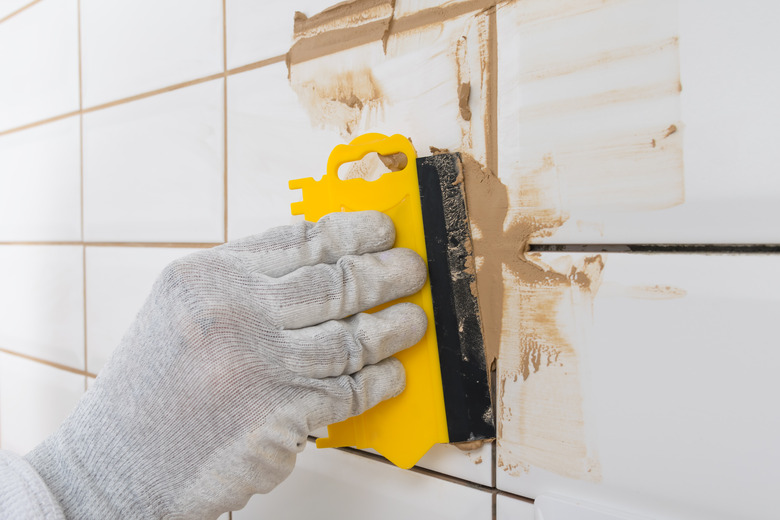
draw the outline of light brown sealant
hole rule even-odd
[[[570,477],[596,481],[601,478],[597,459],[587,446],[577,353],[560,328],[559,308],[562,303],[585,296],[585,301],[595,295],[604,265],[600,255],[588,256],[561,272],[526,254],[530,238],[548,233],[564,223],[565,218],[554,212],[536,213],[507,222],[509,199],[507,187],[492,173],[467,154],[462,154],[464,179],[470,221],[474,230],[474,254],[481,259],[477,273],[478,292],[488,361],[501,356],[497,432],[502,449],[498,465],[511,474],[535,466]],[[524,195],[533,204],[534,193],[528,193]]]
[[[333,73],[328,76],[319,76],[313,80],[301,81],[291,75],[290,82],[301,103],[306,109],[313,126],[325,128],[336,128],[345,139],[350,137],[354,129],[364,116],[371,117],[382,108],[384,101],[382,93],[370,69],[365,68]]]
[[[626,289],[625,292],[627,296],[639,299],[644,299],[661,300],[682,298],[687,295],[686,289],[665,285],[647,285],[645,286],[632,286]]]

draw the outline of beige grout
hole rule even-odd
[[[154,90],[119,99],[102,104],[65,113],[4,130],[0,131],[0,137],[9,134],[40,126],[81,114],[81,115],[109,108],[173,91],[233,75],[267,66],[285,61],[285,55],[282,55],[270,58],[232,69]]]
[[[21,353],[16,351],[0,347],[0,352],[20,358],[39,363],[48,366],[72,373],[89,377],[96,378],[97,374],[91,373],[85,370],[77,369],[70,366],[51,361],[26,354]]]
[[[54,116],[41,120],[29,123],[16,127],[0,131],[0,137],[9,134],[44,125],[50,123],[58,121],[80,114],[81,110],[77,110]]]
[[[228,146],[227,125],[227,111],[228,107],[227,98],[227,37],[226,32],[227,28],[226,15],[226,0],[222,0],[223,28],[223,70],[224,74],[223,85],[223,221],[224,229],[223,240],[228,241],[228,163],[227,150]]]
[[[0,18],[0,24],[4,22],[26,10],[36,4],[42,0],[33,0],[27,4],[3,17],[4,18]]]
[[[84,140],[83,125],[84,121],[83,110],[83,90],[82,67],[82,48],[81,25],[81,0],[77,0],[78,68],[79,102],[79,135],[80,169],[80,225],[81,241],[84,242]],[[86,247],[82,245],[82,314],[84,368],[85,374],[88,369],[87,320],[87,279],[86,256]],[[84,390],[87,391],[87,379],[85,376],[84,381]]]

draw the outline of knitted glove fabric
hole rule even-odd
[[[400,393],[405,385],[403,366],[391,355],[420,341],[428,324],[423,309],[403,302],[369,315],[360,312],[420,290],[427,276],[424,261],[408,249],[391,249],[396,234],[389,218],[379,212],[335,213],[317,222],[286,226],[184,257],[168,266],[156,282],[147,301],[99,377],[61,428],[26,457],[58,500],[67,518],[215,518],[224,511],[243,508],[252,494],[269,492],[289,475],[310,431],[348,418]]]

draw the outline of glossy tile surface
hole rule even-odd
[[[217,73],[223,71],[222,24],[222,3],[218,0],[169,0],[162,2],[151,0],[122,0],[107,2],[100,0],[81,0],[81,15],[83,95],[84,106],[89,107]]]
[[[83,393],[85,376],[79,375],[0,352],[0,448],[10,450],[19,454],[25,454],[53,433],[74,407]]]
[[[293,22],[296,11],[311,16],[334,4],[331,0],[304,0],[293,2],[278,0],[259,2],[251,0],[226,0],[227,40],[227,60],[229,69],[285,54],[293,41]]]
[[[300,193],[289,190],[288,180],[306,177],[319,177],[324,173],[328,155],[334,146],[343,141],[337,132],[313,129],[305,111],[298,103],[298,99],[288,82],[286,64],[280,63],[228,77],[228,236],[231,240],[263,231],[267,228],[291,223],[290,203],[300,199]]]
[[[119,343],[149,295],[153,284],[164,267],[174,260],[190,253],[195,250],[180,248],[133,248],[111,247],[87,247],[86,252],[87,337],[88,352],[87,363],[87,370],[92,373],[98,373]]]
[[[416,466],[428,469],[487,486],[491,486],[492,444],[486,444],[476,450],[463,451],[452,445],[437,444],[426,453]]]
[[[81,237],[81,189],[79,119],[75,116],[63,120],[0,137],[0,241],[79,241]]]
[[[82,246],[36,246],[6,245],[0,247],[0,337],[0,347],[17,352],[80,369],[84,367],[83,281]]]
[[[535,520],[534,504],[523,500],[512,498],[502,495],[496,495],[496,520]]]
[[[224,175],[223,114],[223,80],[216,80],[84,115],[84,238],[89,241],[213,242],[223,240]]]
[[[780,14],[775,3],[755,4],[755,9],[725,2],[722,9],[702,11],[698,2],[683,0],[635,0],[597,5],[588,1],[574,6],[564,0],[537,0],[506,5],[497,11],[498,47],[498,102],[499,176],[510,198],[507,221],[533,223],[532,242],[561,243],[780,243],[780,229],[764,224],[780,220],[780,178],[768,174],[780,158],[777,147],[771,145],[774,122],[780,115],[780,105],[773,88],[780,78],[776,68],[761,66],[780,42],[772,21]],[[731,28],[727,39],[715,28],[726,20]]]
[[[74,111],[79,110],[78,41],[77,0],[41,1],[0,24],[0,69],[4,79],[0,83],[0,131]]]
[[[4,0],[0,5],[0,20],[8,16],[22,8],[30,4],[31,0]]]
[[[761,517],[773,507],[770,488],[780,477],[780,451],[773,448],[780,433],[780,415],[773,412],[780,385],[773,373],[780,359],[773,322],[780,311],[780,283],[775,275],[778,260],[774,255],[588,254],[536,253],[528,258],[548,273],[548,282],[536,290],[518,278],[508,278],[505,323],[524,323],[522,328],[505,328],[498,365],[499,425],[497,487],[532,499],[545,492],[577,497],[630,513],[669,518],[706,518]]]
[[[370,518],[380,520],[386,519],[433,520],[440,519],[487,520],[491,518],[491,494],[468,487],[425,476],[355,455],[331,449],[318,450],[309,442],[304,452],[298,456],[296,467],[291,476],[268,495],[255,495],[244,509],[232,513],[235,520],[288,517],[293,518],[322,517],[346,520]]]

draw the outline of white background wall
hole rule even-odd
[[[469,453],[439,445],[411,471],[398,470],[373,455],[307,447],[292,477],[268,496],[258,496],[233,517],[445,518],[519,520],[533,519],[535,498],[553,493],[620,511],[614,518],[771,518],[780,461],[780,418],[775,401],[780,387],[771,370],[779,361],[773,318],[780,310],[780,288],[776,279],[780,186],[775,128],[780,110],[775,94],[778,8],[769,2],[696,2],[692,0],[547,1],[495,2],[396,2],[393,28],[382,38],[287,67],[284,58],[293,41],[293,12],[312,15],[330,6],[331,0],[255,2],[248,0],[20,0],[0,2],[0,447],[25,453],[55,429],[98,373],[138,309],[158,272],[173,258],[290,221],[288,179],[321,175],[331,147],[367,130],[410,135],[421,156],[432,146],[467,152],[492,171],[507,191],[508,210],[496,224],[510,241],[513,224],[532,218],[550,220],[530,241],[537,244],[721,244],[720,255],[699,254],[693,248],[672,254],[601,253],[603,267],[583,289],[572,275],[599,253],[538,251],[522,258],[556,284],[540,285],[512,270],[520,244],[508,244],[506,256],[477,261],[496,261],[503,298],[498,369],[499,442]],[[381,108],[359,112],[348,130],[338,116],[319,114],[300,93],[307,80],[321,87],[345,72],[371,74],[381,92]],[[521,374],[530,339],[544,346],[548,362]],[[776,254],[733,253],[727,244],[765,245]],[[460,112],[458,86],[470,83],[469,121]]]

